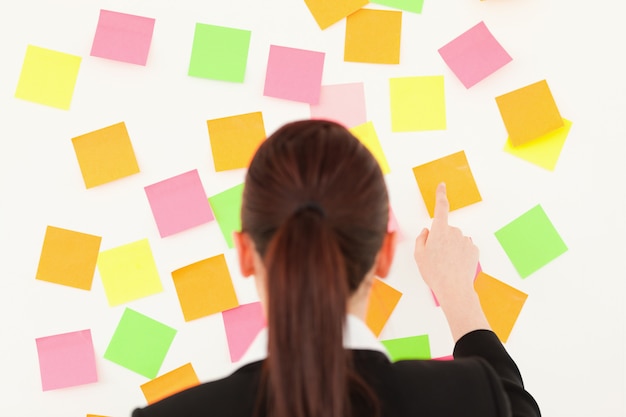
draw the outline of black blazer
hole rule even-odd
[[[479,329],[464,336],[455,344],[454,361],[414,360],[391,363],[383,353],[366,350],[353,350],[354,368],[377,394],[381,405],[381,417],[421,416],[432,417],[474,416],[479,417],[502,416],[540,416],[540,411],[534,399],[525,389],[517,367],[493,332]],[[131,417],[194,417],[207,416],[250,417],[254,415],[263,360],[244,366],[225,378],[190,388],[142,409],[136,409]],[[370,410],[363,409],[363,404],[353,404],[354,416],[369,415]]]

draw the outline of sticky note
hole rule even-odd
[[[58,389],[97,382],[98,380],[93,344],[90,329],[38,338],[36,342],[42,386],[43,391]]]
[[[152,213],[161,237],[166,237],[214,220],[214,217],[207,199],[198,171],[194,169],[145,187],[145,192],[149,202]]]
[[[93,235],[56,227],[47,226],[42,249],[36,274],[36,279],[85,290],[91,289],[102,237]]]
[[[245,304],[223,312],[222,315],[230,354],[231,362],[237,362],[245,353],[261,330],[266,327],[266,322],[262,306],[260,302]]]
[[[209,120],[208,119],[207,124],[213,158],[213,161],[216,172],[243,168],[247,168],[256,150],[266,137],[263,117],[261,112],[256,112]]]
[[[512,146],[518,146],[547,134],[563,126],[563,120],[561,116],[546,80],[542,80],[497,97],[496,102]]]
[[[312,104],[318,104],[320,96],[325,53],[274,45],[270,46],[264,89],[264,95],[277,98]]]
[[[251,31],[227,27],[196,23],[188,74],[190,76],[225,81],[243,83],[245,76],[251,35]]]
[[[419,336],[414,336],[385,340],[381,341],[391,358],[392,362],[403,360],[431,359],[430,344],[428,335],[417,335]]]
[[[413,168],[413,172],[426,207],[431,218],[434,216],[436,189],[439,183],[446,182],[447,195],[450,205],[450,212],[481,201],[483,201],[475,181],[466,156],[464,151],[460,151],[429,162]]]
[[[328,27],[360,9],[364,6],[368,4],[369,0],[304,0],[308,8],[318,25],[322,30]]]
[[[82,57],[35,46],[28,44],[15,94],[17,98],[65,110],[69,110],[78,76]]]
[[[385,283],[381,279],[375,278],[373,283],[368,302],[365,322],[372,332],[378,337],[386,324],[402,295],[402,293],[394,288]]]
[[[233,308],[239,305],[230,274],[224,255],[220,254],[216,256],[199,261],[173,271],[172,276],[185,321],[189,321]]]
[[[104,358],[130,370],[151,379],[156,377],[174,338],[177,332],[175,329],[127,307],[126,307],[104,354]]]
[[[466,88],[469,88],[487,77],[508,63],[512,61],[511,57],[504,49],[491,33],[484,22],[480,22],[462,34],[439,49],[438,52],[448,66]]]
[[[563,118],[563,127],[557,129],[529,142],[517,146],[513,146],[509,138],[505,143],[504,150],[509,153],[534,164],[547,170],[554,171],[564,145],[572,125],[572,122]]]
[[[393,132],[446,130],[446,114],[443,76],[417,76],[411,77],[390,78],[390,85],[391,123]]]
[[[364,83],[345,83],[347,84],[322,85],[318,104],[310,105],[310,114],[312,119],[321,119],[334,121],[349,128],[363,124],[367,122]]]
[[[567,251],[566,245],[541,206],[537,205],[508,224],[495,232],[495,236],[515,268],[522,278],[527,277]]]
[[[401,29],[402,23],[402,12],[385,10],[361,9],[347,17],[346,23],[344,53],[344,61],[385,64],[400,64]]]
[[[141,385],[140,387],[149,405],[155,403],[160,400],[187,389],[201,384],[191,363],[188,363],[182,366],[155,378],[148,382]]]
[[[155,23],[155,19],[151,18],[101,9],[95,35],[93,41],[90,55],[94,56],[129,63],[145,66],[147,61]]]
[[[373,124],[371,121],[358,126],[351,128],[350,131],[356,138],[360,140],[367,149],[371,152],[378,162],[383,173],[386,174],[390,172],[390,168]]]
[[[482,309],[492,329],[503,343],[507,341],[515,323],[527,298],[526,294],[499,280],[481,271],[474,282],[474,286],[480,301]]]
[[[219,226],[225,240],[229,248],[234,248],[233,233],[241,230],[241,209],[243,194],[244,184],[239,184],[210,197],[208,199],[213,211],[216,220]]]
[[[90,188],[123,178],[140,172],[134,151],[125,123],[121,122],[71,139],[86,188]]]
[[[109,305],[114,306],[161,292],[163,289],[148,239],[143,239],[100,252],[97,263],[99,273]]]
[[[382,5],[392,8],[412,12],[418,14],[422,12],[423,4],[423,0],[370,0],[370,3]]]
[[[400,230],[399,225],[397,219],[393,210],[390,205],[389,210],[389,214],[387,230],[388,233],[395,232],[396,234],[396,239],[400,238],[399,237]]]

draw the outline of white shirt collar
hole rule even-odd
[[[344,331],[344,338],[343,342],[344,348],[352,350],[366,350],[377,351],[382,353],[389,358],[389,354],[385,348],[362,320],[354,315],[348,314]],[[244,355],[236,364],[243,365],[262,360],[264,360],[267,356],[268,331],[265,327],[256,337]]]

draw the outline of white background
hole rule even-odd
[[[425,0],[422,14],[403,14],[401,65],[343,63],[344,21],[321,32],[301,0],[165,1],[68,1],[25,0],[5,5],[0,15],[0,191],[0,310],[2,337],[0,356],[0,416],[83,416],[88,413],[122,417],[146,402],[138,386],[148,380],[102,357],[124,308],[130,307],[179,330],[161,369],[161,374],[191,361],[202,381],[224,376],[237,366],[230,362],[220,314],[186,323],[182,318],[170,271],[207,257],[225,252],[241,303],[255,301],[252,283],[239,277],[233,251],[228,249],[215,222],[161,240],[142,187],[196,168],[209,196],[242,182],[244,170],[214,173],[205,120],[262,110],[268,134],[285,122],[309,116],[309,105],[262,97],[269,44],[326,52],[323,84],[365,82],[368,120],[373,121],[392,170],[387,177],[392,204],[403,234],[389,283],[404,294],[381,339],[429,334],[433,356],[449,355],[453,346],[443,316],[434,305],[411,260],[413,237],[430,222],[410,168],[464,149],[484,201],[452,213],[450,218],[480,245],[482,270],[530,295],[506,346],[517,361],[528,387],[547,416],[624,416],[624,261],[626,257],[624,169],[626,94],[623,42],[626,37],[622,3],[615,0],[589,2],[565,0]],[[45,230],[50,225],[102,236],[102,251],[147,237],[151,243],[165,292],[117,307],[109,308],[97,271],[91,292],[34,280]],[[561,113],[574,123],[555,172],[547,171],[502,151],[506,134],[494,97],[543,79],[547,80]],[[83,57],[70,111],[64,111],[13,98],[25,52],[29,44]],[[252,30],[252,37],[245,83],[237,84],[187,77],[194,27],[197,22]],[[122,121],[126,123],[142,173],[86,191],[70,138]],[[494,237],[493,232],[540,203],[570,250],[525,280],[520,278]],[[42,392],[34,338],[91,328],[100,382],[73,388]],[[391,133],[388,86],[390,76],[444,75],[448,125],[446,131]],[[467,91],[440,59],[437,49],[482,20],[513,58],[511,63]],[[89,56],[100,8],[157,19],[147,65],[143,67]]]

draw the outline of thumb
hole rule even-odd
[[[426,244],[429,234],[429,229],[425,227],[417,237],[415,243],[415,249],[418,250],[423,248]]]

